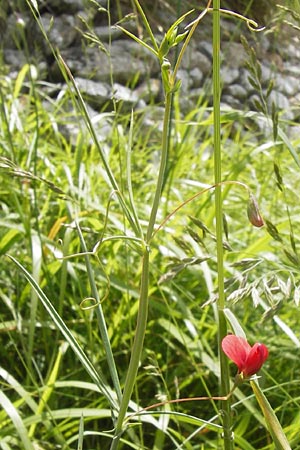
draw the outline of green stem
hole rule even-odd
[[[227,333],[227,328],[226,319],[223,311],[225,305],[224,282],[223,227],[222,198],[222,190],[221,183],[222,179],[221,134],[220,99],[221,95],[220,80],[220,0],[213,0],[213,91],[214,129],[214,174],[216,187],[215,192],[217,254],[218,290],[218,318],[219,324],[218,341],[220,360],[221,383],[220,384],[220,396],[226,396],[230,388],[228,362],[221,348],[221,343],[223,338]],[[233,450],[232,432],[231,429],[232,425],[230,404],[228,400],[222,400],[222,406],[223,422],[224,450]]]
[[[123,424],[136,379],[139,364],[142,351],[147,323],[148,311],[148,294],[149,272],[149,252],[146,248],[143,258],[142,275],[141,284],[139,306],[136,331],[132,348],[131,357],[128,369],[121,403],[115,430],[115,435],[111,446],[111,450],[114,450],[118,448],[118,444],[123,430]]]
[[[146,239],[147,244],[151,239],[152,235],[155,224],[156,218],[161,196],[164,179],[165,172],[168,153],[169,141],[169,131],[172,102],[173,92],[167,92],[165,98],[165,106],[163,126],[162,145],[162,152],[161,157],[160,166],[154,199],[147,230]]]
[[[128,369],[121,403],[115,430],[115,434],[111,446],[111,450],[116,450],[118,446],[123,429],[124,420],[126,415],[136,379],[137,374],[142,352],[147,323],[148,311],[148,305],[149,265],[149,260],[150,252],[149,243],[152,237],[157,215],[158,208],[160,203],[168,153],[169,139],[168,141],[170,119],[172,100],[172,92],[166,92],[165,101],[165,107],[163,127],[162,146],[160,165],[154,198],[147,229],[145,247],[143,255],[143,259],[141,281],[139,305],[136,330]]]

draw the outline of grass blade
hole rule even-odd
[[[23,445],[24,450],[34,450],[34,447],[32,443],[29,438],[27,430],[23,422],[21,417],[13,404],[3,392],[4,391],[0,390],[0,403],[2,407],[6,412],[11,419],[14,425],[16,430],[19,435]]]
[[[250,383],[257,400],[260,406],[264,416],[270,433],[274,442],[275,446],[277,450],[291,450],[291,448],[281,426],[270,404],[256,381],[251,381]]]
[[[117,408],[114,396],[103,374],[99,370],[97,371],[74,337],[71,332],[57,312],[48,298],[31,275],[13,256],[7,255],[17,266],[26,278],[32,287],[56,326],[62,334],[87,372],[95,383],[96,383],[100,390],[109,402],[112,408]]]

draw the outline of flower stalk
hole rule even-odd
[[[216,235],[217,244],[218,302],[217,306],[218,322],[218,342],[220,366],[220,397],[225,396],[230,390],[230,383],[228,362],[221,348],[222,339],[227,335],[227,327],[226,318],[224,314],[225,300],[224,288],[223,247],[223,220],[221,183],[222,179],[221,136],[221,131],[220,102],[221,94],[220,71],[220,0],[213,0],[213,102],[214,124],[214,181],[216,186],[215,193],[215,203]],[[228,400],[221,401],[223,424],[223,430],[224,450],[233,450],[231,408]]]

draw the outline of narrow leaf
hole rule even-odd
[[[56,326],[62,334],[87,372],[105,396],[109,401],[112,407],[116,408],[116,405],[114,397],[103,375],[98,368],[98,371],[97,371],[82,349],[81,347],[72,334],[67,326],[57,312],[48,298],[28,271],[12,256],[8,255],[9,258],[14,262],[24,275],[32,287]]]
[[[268,429],[272,437],[276,450],[291,450],[291,448],[281,426],[276,415],[275,414],[270,404],[256,381],[250,381],[251,386],[261,409],[265,418]]]
[[[236,336],[244,338],[245,340],[247,339],[244,331],[235,315],[232,312],[232,311],[227,308],[224,309],[224,314],[226,317],[226,318],[230,324],[233,331]]]
[[[23,445],[22,448],[25,450],[34,450],[34,447],[29,438],[27,430],[18,411],[13,404],[5,394],[0,389],[0,404],[12,421],[19,436]]]

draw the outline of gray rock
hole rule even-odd
[[[127,111],[131,111],[138,102],[139,100],[137,93],[127,87],[122,85],[118,83],[114,83],[113,88],[112,94],[112,98],[118,103],[122,103],[122,112]]]
[[[290,43],[287,48],[286,51],[286,55],[288,55],[290,60],[290,58],[293,58],[299,61],[300,57],[300,53],[299,42],[297,44],[295,43]]]
[[[58,12],[59,14],[66,13],[71,15],[79,11],[84,10],[86,4],[85,0],[47,0],[47,3],[46,3],[48,10],[54,12]],[[103,1],[99,0],[98,1],[99,4],[103,3]]]
[[[248,97],[255,92],[255,90],[249,81],[249,75],[250,77],[249,71],[248,69],[242,68],[240,72],[239,80],[239,84],[247,91],[248,95]]]
[[[242,86],[239,84],[235,83],[228,86],[224,89],[224,93],[240,101],[241,102],[246,98],[248,94],[246,89]]]
[[[270,66],[269,64],[261,64],[261,83],[263,87],[269,86],[268,85],[271,79],[275,79],[274,78],[276,75],[273,65]]]
[[[299,91],[299,79],[295,77],[289,75],[287,76],[283,76],[285,77],[278,76],[276,80],[276,89],[288,97],[292,97],[298,93]]]
[[[300,130],[300,126],[293,125],[295,126],[290,127],[288,132],[288,136],[289,140],[293,141],[294,140],[299,141]]]
[[[180,79],[181,83],[181,91],[186,94],[189,90],[192,84],[192,81],[190,76],[187,70],[181,69],[179,69],[178,72],[178,79]]]
[[[222,53],[223,57],[222,58],[222,62],[225,66],[226,67],[234,69],[237,69],[243,66],[247,57],[243,45],[239,43],[234,42],[230,42],[230,44],[227,44],[225,49],[224,49]]]
[[[268,99],[268,105],[271,106],[273,102],[275,103],[276,107],[280,110],[284,111],[289,109],[289,101],[287,97],[283,94],[280,92],[273,90],[270,95]]]
[[[140,100],[144,100],[146,102],[157,99],[162,89],[161,82],[159,79],[150,78],[152,79],[147,80],[137,87],[134,92],[135,92]]]
[[[285,119],[288,120],[293,120],[294,116],[294,114],[291,109],[289,100],[285,95],[280,92],[273,90],[275,91],[272,91],[267,101],[267,103],[271,111],[272,105],[272,103],[274,103],[278,110],[282,112],[281,116]]]
[[[8,49],[4,49],[3,53],[4,61],[7,64],[14,70],[20,70],[27,61],[27,60],[24,53],[20,50]]]
[[[84,99],[88,102],[90,106],[96,109],[100,108],[104,103],[111,99],[111,89],[108,83],[101,82],[95,81],[79,77],[75,77],[75,81]]]
[[[210,61],[212,60],[213,50],[213,46],[211,41],[200,40],[202,41],[198,43],[200,44],[198,46],[200,52],[201,52],[206,56],[208,57]]]
[[[153,107],[146,110],[143,119],[143,125],[147,131],[153,130],[153,131],[161,133],[163,128],[163,126],[164,108],[159,106],[153,106]]]
[[[242,102],[235,97],[227,94],[228,95],[222,95],[221,100],[221,109],[224,110],[230,110],[235,109],[242,110],[244,109],[242,104],[240,103]]]
[[[149,77],[154,72],[158,72],[159,68],[158,63],[152,54],[136,43],[125,40],[115,42],[111,49],[110,57],[107,52],[103,52],[96,48],[87,48],[84,53],[77,47],[62,52],[62,56],[71,70],[73,74],[77,75],[84,78],[88,78],[99,81],[105,81],[109,80],[112,72],[114,81],[122,84],[126,84],[134,79],[139,80],[143,80]]]
[[[197,50],[191,49],[193,48],[188,48],[183,57],[182,62],[182,68],[183,68],[190,71],[194,69],[195,68],[199,68],[203,74],[203,75],[207,75],[211,72],[212,68],[212,64],[209,58],[202,53]]]
[[[126,36],[117,28],[107,28],[107,14],[99,12],[88,0],[50,0],[41,3],[42,22],[54,47],[58,47],[64,59],[74,75],[88,106],[98,111],[105,105],[112,110],[112,97],[127,110],[146,107],[148,102],[163,99],[160,77],[160,68],[156,58],[152,53]],[[223,85],[222,103],[229,108],[254,109],[251,100],[259,98],[255,89],[248,80],[250,73],[244,66],[249,58],[239,40],[240,33],[245,31],[251,46],[255,48],[258,59],[261,63],[263,89],[265,93],[270,80],[274,78],[274,89],[268,100],[268,106],[275,102],[283,117],[295,119],[299,113],[300,43],[299,35],[287,33],[283,43],[275,41],[270,30],[266,33],[251,33],[247,31],[244,23],[222,18],[221,65],[221,76]],[[5,23],[1,22],[0,34],[4,48],[4,62],[10,66],[9,71],[19,71],[26,62],[25,52],[19,51],[22,46],[22,34],[24,30],[30,49],[30,58],[38,68],[39,78],[48,73],[46,63],[51,67],[50,77],[60,82],[63,78],[53,59],[50,49],[32,18],[25,0],[19,0],[18,5],[22,5],[20,16],[12,15],[6,17],[9,10],[5,9]],[[183,112],[194,107],[202,97],[210,106],[212,101],[211,89],[212,77],[212,16],[207,15],[196,31],[184,56],[178,75],[182,82],[180,102]],[[163,36],[163,26],[169,26],[176,18],[171,10],[164,9],[161,2],[155,2],[152,13],[157,15],[162,26],[158,31]],[[96,24],[91,28],[102,44],[91,47],[91,41],[82,40],[82,33],[77,29],[87,30],[86,25],[91,23],[94,18]],[[135,21],[129,20],[124,26],[137,35]],[[107,8],[107,0],[97,0],[97,6]],[[171,62],[176,54],[174,48],[169,55]],[[112,7],[113,18],[117,20],[116,10]],[[57,85],[50,95],[55,96]],[[48,88],[45,84],[45,91],[47,96]],[[186,22],[192,20],[189,15]],[[79,12],[82,21],[77,17]]]
[[[123,33],[119,28],[115,27],[102,26],[98,26],[93,28],[93,31],[98,38],[102,41],[104,42],[108,42],[110,38],[111,39],[114,40],[122,36],[124,34]]]
[[[202,83],[203,79],[203,73],[200,69],[199,67],[196,67],[192,69],[189,74],[192,81],[192,87],[195,88],[200,87]]]
[[[46,13],[41,16],[41,21],[43,26],[46,31],[50,41],[54,48],[58,48],[61,50],[65,49],[69,47],[73,44],[76,39],[78,35],[78,31],[76,29],[77,22],[74,16],[68,14],[63,14],[54,18],[52,14]],[[43,38],[39,30],[37,34],[42,42]],[[49,54],[51,50],[46,46]]]
[[[239,70],[234,68],[229,67],[226,65],[227,66],[223,66],[221,70],[221,83],[225,86],[235,83],[238,80],[239,76]]]
[[[296,65],[288,64],[285,71],[286,74],[289,75],[296,77],[300,77],[300,66],[298,65]],[[282,76],[284,76],[283,73]]]
[[[98,142],[102,144],[107,143],[111,135],[113,125],[113,118],[109,114],[103,113],[98,113],[91,108],[87,105],[88,112],[92,122],[93,127],[95,131]],[[86,137],[89,137],[90,144],[94,143],[92,139],[84,121],[78,112],[74,112],[74,119],[67,122],[61,131],[68,140],[74,146],[78,145],[78,138],[79,132]]]

